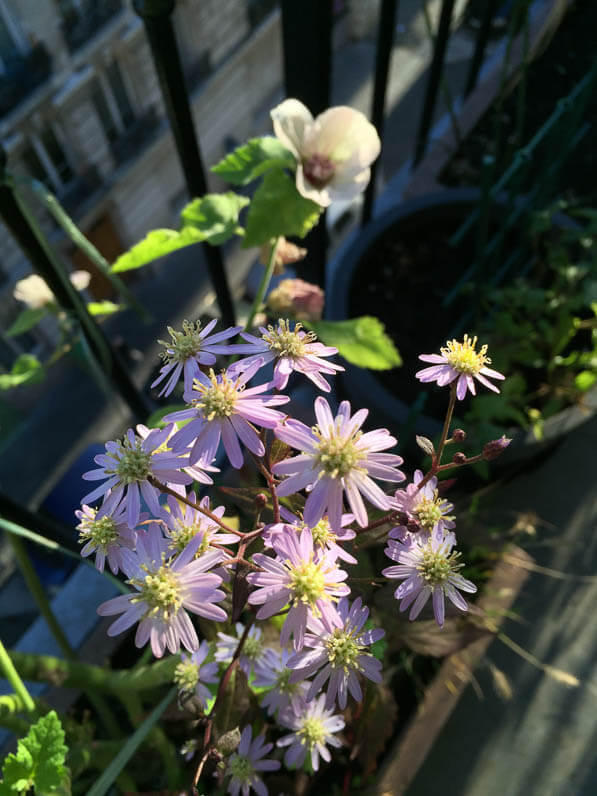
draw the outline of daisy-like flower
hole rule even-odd
[[[192,466],[199,461],[203,464],[210,464],[214,459],[221,440],[232,467],[239,469],[243,463],[243,454],[238,440],[257,456],[264,456],[265,448],[253,425],[272,429],[285,417],[282,413],[269,407],[286,404],[290,397],[279,395],[261,395],[270,385],[264,384],[247,389],[246,385],[261,366],[263,360],[259,360],[240,375],[229,370],[217,376],[211,370],[209,377],[202,373],[195,379],[192,391],[183,395],[190,408],[170,414],[164,418],[166,422],[185,420],[190,421],[173,436],[171,442],[173,450],[184,451],[192,444],[189,461]]]
[[[291,476],[276,487],[279,496],[288,496],[304,488],[309,492],[304,509],[304,522],[313,528],[326,514],[333,529],[341,527],[344,491],[351,511],[362,528],[367,524],[367,514],[362,495],[378,508],[385,510],[392,508],[392,501],[371,478],[400,482],[406,477],[396,467],[402,464],[402,458],[396,455],[378,452],[394,446],[397,441],[385,428],[365,433],[360,430],[368,414],[368,410],[362,408],[351,417],[349,401],[342,401],[335,419],[326,400],[318,396],[314,405],[318,424],[311,429],[295,419],[275,428],[275,435],[284,442],[301,451],[300,455],[276,463],[273,468],[274,474]]]
[[[321,359],[338,353],[338,349],[316,342],[317,338],[314,332],[304,332],[299,322],[291,329],[289,322],[281,319],[276,326],[260,327],[261,338],[245,333],[241,335],[251,345],[243,347],[243,353],[252,354],[248,358],[235,363],[230,368],[235,372],[244,370],[252,365],[260,358],[263,364],[274,361],[274,376],[272,384],[276,389],[285,389],[290,373],[294,371],[301,373],[311,380],[320,389],[329,393],[331,387],[322,374],[332,374],[345,369],[341,366]]]
[[[247,577],[248,583],[259,588],[248,596],[248,603],[262,606],[257,613],[257,619],[267,619],[280,611],[289,603],[290,607],[281,631],[280,640],[283,647],[288,644],[290,637],[294,635],[294,645],[297,650],[303,647],[305,629],[309,616],[324,617],[330,625],[337,621],[336,598],[350,593],[349,587],[342,583],[347,577],[347,573],[337,567],[334,557],[328,551],[316,553],[310,529],[306,528],[299,534],[275,535],[271,542],[277,556],[276,560],[266,554],[254,554],[252,560],[265,571],[250,573]]]
[[[254,625],[249,630],[239,660],[239,666],[248,678],[252,668],[256,663],[264,654],[264,645],[262,639],[262,630]],[[222,632],[218,632],[218,641],[216,645],[215,660],[221,663],[227,663],[231,662],[245,628],[242,623],[237,622],[235,626],[237,635],[233,636]]]
[[[165,531],[171,553],[180,553],[194,537],[199,536],[199,545],[196,552],[197,557],[209,551],[217,549],[212,544],[226,545],[238,543],[238,538],[235,534],[225,533],[217,523],[196,508],[178,500],[173,496],[169,494],[166,505],[169,511],[163,511],[162,518],[165,524]],[[221,519],[226,511],[222,505],[211,510],[212,514]],[[207,495],[197,504],[202,508],[210,510],[210,500]],[[191,503],[196,504],[197,500],[195,493],[191,491],[186,497]]]
[[[421,470],[415,470],[413,482],[404,489],[397,490],[395,494],[395,508],[406,515],[407,525],[396,526],[389,532],[389,537],[403,539],[405,533],[415,531],[422,531],[429,534],[441,520],[444,529],[451,529],[455,527],[454,516],[449,513],[454,509],[454,505],[439,496],[437,487],[438,483],[437,477],[432,477],[422,488],[418,487],[424,476]]]
[[[215,661],[204,663],[210,651],[209,644],[204,639],[196,651],[189,656],[181,652],[181,661],[175,669],[174,680],[182,696],[194,694],[204,709],[212,695],[205,683],[217,683],[219,679],[218,665]]]
[[[311,647],[294,654],[288,661],[288,666],[295,670],[289,681],[296,682],[318,673],[305,696],[308,702],[328,683],[325,704],[326,709],[332,708],[337,698],[340,709],[345,710],[348,691],[356,701],[361,701],[363,696],[359,680],[359,674],[376,683],[381,683],[381,662],[368,652],[367,647],[384,636],[386,631],[379,629],[362,631],[370,611],[358,597],[350,608],[347,598],[342,598],[338,604],[338,614],[341,620],[337,627],[328,627],[324,622],[314,618],[309,620],[308,629],[312,632],[305,635],[305,647]]]
[[[325,709],[325,697],[323,693],[317,700],[308,703],[299,698],[294,698],[289,709],[279,717],[279,723],[294,731],[276,741],[279,747],[288,746],[284,761],[287,766],[301,767],[308,753],[314,771],[318,770],[320,757],[328,763],[332,757],[326,745],[339,747],[343,744],[334,734],[345,728],[345,722],[341,715],[333,715],[333,709]]]
[[[266,648],[262,656],[255,661],[253,686],[259,688],[270,688],[268,692],[264,694],[261,700],[261,706],[266,709],[269,715],[286,710],[290,705],[291,699],[298,695],[305,697],[309,684],[303,681],[294,683],[290,681],[292,670],[288,668],[287,663],[291,654],[286,648],[279,651],[272,648]]]
[[[104,483],[82,498],[81,503],[88,504],[105,495],[103,506],[106,513],[111,513],[118,507],[125,506],[128,526],[134,529],[139,521],[141,495],[154,516],[161,516],[161,509],[159,503],[160,491],[150,483],[149,478],[153,477],[163,483],[183,485],[192,483],[193,478],[181,470],[189,464],[188,459],[172,452],[159,450],[171,433],[172,427],[168,426],[162,429],[154,429],[144,439],[129,429],[122,441],[110,441],[106,443],[106,453],[97,456],[93,459],[101,468],[83,473],[83,479],[93,481],[106,479]]]
[[[226,594],[218,588],[222,581],[221,577],[209,570],[218,564],[222,557],[221,551],[210,552],[195,560],[195,554],[199,540],[196,536],[177,557],[167,560],[163,550],[163,537],[157,524],[149,528],[145,535],[138,538],[136,552],[124,551],[123,556],[123,568],[128,578],[128,583],[137,591],[128,595],[121,595],[100,605],[97,610],[100,616],[122,615],[108,629],[108,635],[115,636],[139,622],[135,638],[135,645],[142,648],[149,640],[154,655],[161,658],[166,648],[173,654],[178,652],[181,644],[191,653],[199,648],[199,641],[188,611],[214,621],[226,621],[226,612],[214,603],[222,602]]]
[[[500,380],[506,379],[504,375],[486,366],[491,363],[491,359],[486,355],[488,345],[483,345],[480,350],[476,352],[477,337],[470,338],[465,334],[462,342],[453,339],[440,349],[441,354],[418,355],[420,359],[433,365],[417,372],[416,376],[422,383],[435,382],[440,386],[444,386],[457,380],[456,393],[458,400],[464,399],[468,389],[474,396],[476,393],[474,379],[498,394],[499,390],[487,377]]]
[[[350,564],[357,564],[357,559],[345,550],[338,542],[350,541],[356,537],[356,533],[352,530],[345,527],[354,521],[354,516],[350,514],[343,514],[341,520],[341,526],[333,531],[327,517],[323,517],[317,524],[310,528],[313,541],[314,548],[322,551],[326,550],[334,556]],[[280,513],[285,522],[275,523],[266,527],[261,537],[266,547],[271,547],[271,540],[274,534],[300,533],[306,526],[302,520],[281,506]]]
[[[459,561],[460,554],[452,551],[455,541],[454,533],[444,534],[441,521],[429,537],[423,538],[420,534],[413,537],[406,543],[389,539],[385,553],[388,557],[397,562],[397,566],[391,566],[381,571],[385,577],[404,580],[396,590],[394,596],[400,601],[400,610],[404,611],[411,607],[408,619],[415,620],[431,596],[436,623],[441,627],[445,622],[445,596],[458,608],[465,612],[468,608],[467,603],[457,590],[472,593],[477,592],[477,587],[458,572],[463,566]]]
[[[350,201],[365,189],[370,179],[370,165],[379,155],[381,144],[375,129],[361,112],[345,106],[332,107],[315,118],[301,102],[295,99],[288,99],[272,110],[271,114],[275,135],[297,158],[296,185],[298,193],[325,208],[336,200]]]
[[[219,472],[219,468],[205,463],[196,463],[190,466],[187,461],[183,461],[181,469],[195,481],[207,485],[213,484],[213,479],[205,472]],[[170,431],[156,452],[170,452],[170,440],[177,430],[175,423],[170,423],[167,427]],[[141,439],[145,440],[153,430],[142,424],[137,424],[136,430]],[[173,488],[184,497],[186,491],[184,485],[178,484],[169,484]],[[188,454],[188,451],[183,451],[178,455]]]
[[[274,748],[272,743],[264,743],[265,739],[263,733],[252,740],[252,732],[251,725],[246,725],[243,730],[238,748],[228,759],[226,768],[225,777],[231,776],[227,791],[232,796],[236,796],[240,793],[244,796],[248,796],[252,788],[260,796],[267,796],[268,792],[267,788],[261,779],[258,773],[278,770],[281,765],[279,761],[271,759],[262,759]]]
[[[161,356],[165,362],[157,379],[151,385],[152,389],[170,376],[158,395],[170,395],[174,389],[181,375],[184,375],[184,389],[186,393],[191,390],[194,378],[198,378],[201,371],[199,365],[212,366],[216,361],[216,356],[237,353],[237,348],[233,345],[221,345],[221,341],[226,340],[238,334],[242,327],[231,327],[210,336],[210,333],[218,321],[214,318],[202,330],[200,320],[195,323],[184,320],[182,326],[182,332],[176,331],[171,327],[167,327],[171,337],[170,341],[158,341],[165,349]]]
[[[127,525],[126,518],[126,510],[124,506],[109,514],[103,507],[97,510],[87,505],[83,505],[81,510],[74,511],[80,522],[77,526],[79,533],[79,543],[84,545],[81,550],[81,556],[86,557],[95,552],[95,567],[103,573],[106,560],[115,576],[122,567],[122,553],[124,549],[134,550],[136,541],[136,532]],[[147,515],[141,515],[140,520],[146,519]]]

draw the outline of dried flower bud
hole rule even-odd
[[[324,293],[319,286],[297,279],[284,279],[269,295],[267,301],[268,308],[275,314],[282,317],[290,316],[297,320],[313,321],[321,319],[324,303]]]
[[[277,245],[274,263],[274,275],[284,274],[285,266],[298,262],[305,258],[308,250],[298,246],[282,237],[280,237]],[[260,250],[260,259],[263,264],[267,265],[271,256],[273,242],[263,244]]]
[[[432,441],[426,437],[420,435],[416,435],[416,443],[427,455],[432,456],[435,454],[435,449]]]
[[[266,494],[261,492],[256,495],[254,499],[255,505],[257,509],[264,509],[267,504],[268,498]]]
[[[489,461],[494,459],[501,455],[511,442],[512,440],[504,436],[500,438],[486,443],[483,448],[483,456],[484,460]]]
[[[465,464],[467,459],[466,455],[462,452],[456,452],[453,456],[451,461],[455,464],[460,465]]]
[[[230,754],[236,750],[241,740],[241,734],[239,728],[235,726],[235,728],[223,734],[218,740],[216,747],[211,750],[212,759],[217,759]]]
[[[452,440],[455,442],[461,442],[465,440],[466,436],[466,432],[462,429],[458,428],[459,429],[455,429],[452,435]]]

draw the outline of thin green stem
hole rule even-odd
[[[14,665],[0,638],[0,666],[6,678],[21,701],[25,710],[32,713],[35,711],[35,704],[29,692]]]
[[[456,390],[457,380],[452,383],[450,391],[450,397],[442,432],[436,453],[433,455],[431,468],[416,487],[419,492],[431,478],[440,470],[441,464],[441,460],[448,435],[456,399]]]
[[[262,304],[273,275],[275,264],[276,254],[280,239],[278,236],[272,245],[271,251],[268,263],[263,275],[256,294],[253,301],[250,312],[245,325],[244,329],[247,330],[251,328],[256,314],[259,310]]]

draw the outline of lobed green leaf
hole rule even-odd
[[[316,333],[319,339],[327,345],[336,347],[341,355],[349,362],[362,368],[367,368],[377,370],[385,370],[402,365],[402,360],[398,351],[393,342],[385,332],[385,327],[377,318],[370,316],[363,316],[345,321],[313,321],[304,324]]]
[[[210,170],[230,183],[236,185],[246,185],[274,167],[289,168],[294,168],[296,160],[293,154],[281,144],[277,138],[270,136],[250,139],[247,143],[237,148],[218,163]]]

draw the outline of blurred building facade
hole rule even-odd
[[[8,156],[8,168],[12,174],[34,177],[47,185],[109,262],[144,235],[151,227],[176,226],[180,209],[187,200],[183,177],[165,114],[156,74],[142,24],[127,0],[0,0],[0,136]],[[270,130],[268,111],[279,95],[282,79],[280,20],[271,0],[177,0],[173,19],[206,169],[240,141]],[[13,284],[32,270],[5,227],[0,262],[0,326],[5,331],[22,308],[12,297]],[[55,334],[52,322],[42,323],[34,331],[14,339],[0,336],[0,367],[9,368],[16,355],[25,351],[41,351]],[[39,207],[36,212],[46,233],[74,267],[89,268],[89,262],[76,253],[54,221]],[[97,298],[107,297],[108,290],[100,275],[94,273],[91,288]],[[222,187],[213,179],[213,188]]]

